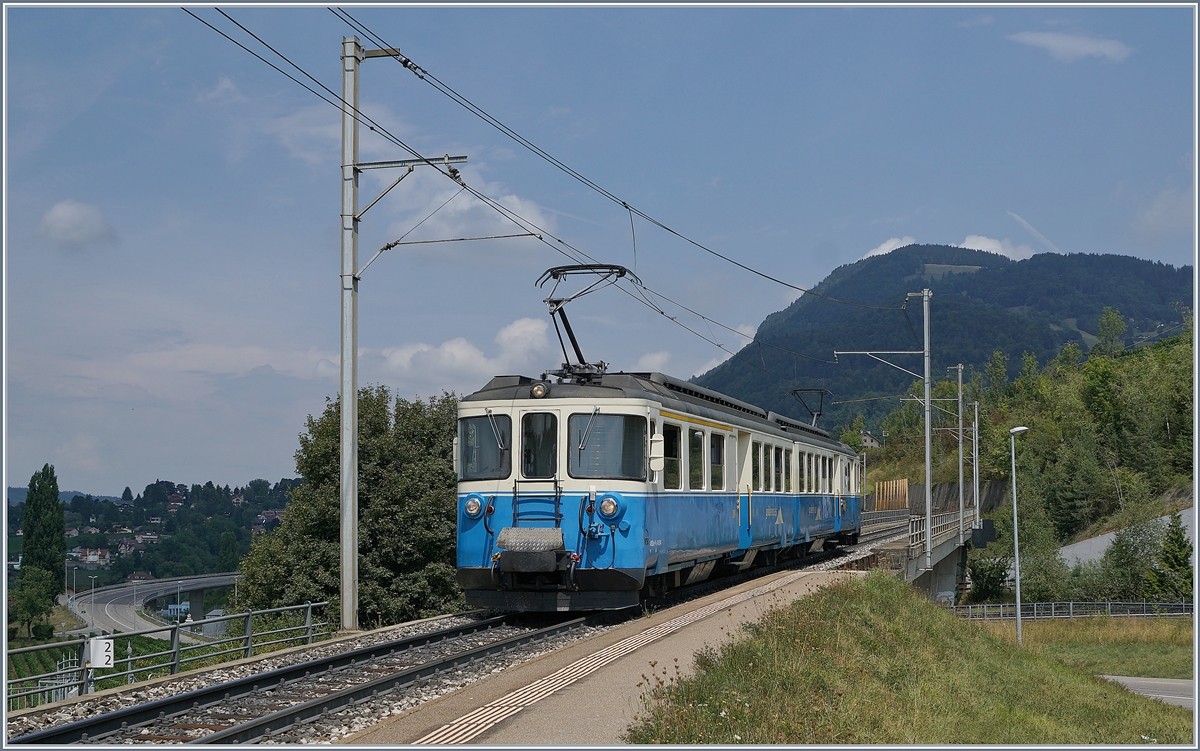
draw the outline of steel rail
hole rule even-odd
[[[398,651],[407,650],[505,625],[514,617],[510,614],[477,621],[473,623],[368,646],[320,659],[281,668],[264,673],[206,687],[169,697],[80,720],[7,740],[7,744],[65,744],[93,738],[129,726],[134,726],[234,697],[247,694],[270,685],[278,685],[303,677],[307,673],[331,670]]]
[[[308,719],[317,717],[344,706],[371,699],[393,689],[437,674],[451,668],[553,636],[605,618],[607,614],[598,614],[574,619],[479,647],[450,656],[407,668],[261,717],[187,742],[189,744],[242,744],[274,735]]]

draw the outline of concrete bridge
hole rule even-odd
[[[909,582],[926,592],[934,600],[956,602],[965,588],[967,561],[966,541],[970,539],[972,527],[977,518],[976,507],[970,506],[961,511],[955,510],[932,515],[932,538],[928,537],[925,514],[909,515],[909,533],[907,538],[882,545],[876,551],[884,565],[899,573]],[[927,552],[926,542],[928,538],[930,544]]]

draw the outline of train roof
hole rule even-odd
[[[735,398],[658,372],[616,372],[602,374],[598,379],[587,383],[564,382],[552,383],[544,399],[608,399],[619,398],[648,399],[682,411],[758,429],[788,434],[792,438],[803,436],[807,441],[845,450],[853,451],[829,435],[827,431],[766,410]],[[480,390],[462,398],[462,402],[532,400],[530,385],[543,380],[520,375],[495,376]]]

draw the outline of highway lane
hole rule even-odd
[[[134,584],[122,584],[95,590],[94,607],[92,601],[92,592],[82,589],[69,603],[72,612],[90,625],[73,633],[104,630],[110,632],[117,630],[124,632],[153,628],[156,624],[135,613],[134,603],[135,589],[138,600],[144,602],[153,597],[174,595],[178,591],[185,592],[197,588],[209,589],[233,584],[235,574],[222,574],[197,578],[167,579]],[[161,631],[149,635],[155,638],[169,638],[170,631]],[[194,619],[202,618],[204,614],[193,614]]]
[[[1194,680],[1133,677],[1103,675],[1099,677],[1121,684],[1130,691],[1190,710],[1194,707]]]

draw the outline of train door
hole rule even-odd
[[[843,457],[836,456],[831,458],[834,499],[833,509],[834,515],[834,531],[840,531],[842,526],[842,516],[845,501],[843,496],[844,490],[842,483],[842,471]]]
[[[750,547],[750,512],[753,499],[753,477],[754,463],[751,458],[752,442],[750,433],[739,431],[737,435],[737,464],[735,469],[737,500],[735,507],[735,512],[738,516],[739,540],[738,547],[744,549]]]
[[[560,483],[559,414],[557,410],[521,410],[520,421],[519,464],[514,483],[512,527],[545,526],[560,527],[564,516],[562,505],[562,488]]]

